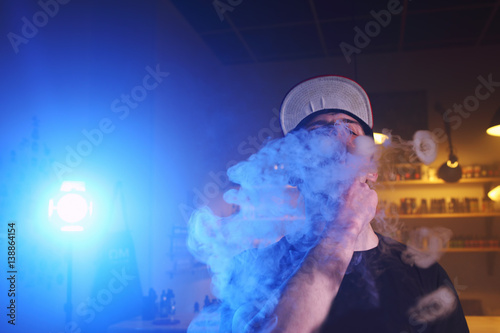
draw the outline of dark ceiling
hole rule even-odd
[[[224,64],[250,63],[336,56],[345,56],[340,46],[342,44],[347,53],[355,54],[408,51],[437,48],[470,47],[500,43],[500,14],[498,10],[500,0],[444,0],[440,1],[418,0],[390,0],[386,1],[360,0],[345,2],[326,0],[172,0],[172,2],[200,36]],[[368,34],[368,39],[355,41],[356,35],[360,35],[356,29]],[[380,15],[384,21],[380,24],[376,20],[372,13],[385,13],[390,15]]]

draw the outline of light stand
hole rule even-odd
[[[84,231],[87,226],[92,215],[92,202],[86,193],[85,183],[81,181],[64,181],[61,186],[59,194],[54,199],[50,199],[48,213],[49,219],[59,231],[63,233],[68,242],[67,247],[67,282],[66,303],[64,304],[65,320],[66,324],[71,322],[73,309],[72,300],[73,255],[73,243],[75,240],[76,233]]]
[[[68,243],[67,252],[67,289],[66,302],[64,306],[64,310],[66,315],[66,323],[67,325],[70,321],[71,322],[73,306],[72,305],[72,274],[73,270],[72,267],[73,263],[72,252],[72,243],[71,238]]]

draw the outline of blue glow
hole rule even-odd
[[[85,229],[81,226],[75,225],[77,226],[65,226],[61,227],[61,231],[68,232],[79,232],[84,230]]]
[[[159,84],[143,98],[143,80],[149,73],[146,67],[163,72],[174,70],[174,64],[156,59],[157,2],[129,3],[122,8],[123,3],[92,1],[85,2],[44,0],[39,2],[1,2],[1,25],[6,47],[2,52],[3,75],[0,79],[9,92],[5,95],[0,124],[2,132],[0,166],[2,177],[0,184],[0,219],[3,225],[15,220],[17,228],[16,251],[22,276],[18,281],[19,297],[16,301],[19,317],[15,328],[22,332],[44,331],[58,333],[66,331],[98,332],[106,330],[103,323],[120,304],[120,298],[143,277],[126,269],[126,273],[135,277],[120,293],[112,293],[113,300],[104,306],[97,302],[98,310],[92,320],[82,314],[97,310],[88,306],[87,299],[94,299],[102,286],[95,281],[106,281],[112,268],[95,264],[107,260],[112,237],[131,227],[140,249],[146,254],[151,226],[153,139],[153,104],[157,95],[170,96],[169,86],[175,81],[162,77],[163,81],[145,80],[150,85]],[[73,301],[73,320],[78,324],[72,329],[65,329],[65,313],[67,273],[67,244],[72,246],[74,260]],[[116,183],[124,180],[124,203],[114,198]],[[55,13],[44,26],[32,26],[33,20],[49,14],[43,8]],[[10,32],[17,35],[25,42],[17,45],[17,54],[6,36]],[[136,96],[139,100],[130,106],[122,102],[122,96]],[[141,297],[123,303],[140,305]],[[0,332],[11,326],[4,320],[0,325]],[[141,268],[146,273],[149,263],[141,263]],[[30,320],[22,320],[23,314],[30,313]],[[128,112],[115,112],[113,105]],[[176,205],[168,203],[161,207],[172,206],[175,213]],[[4,236],[7,229],[2,228],[0,236]],[[28,39],[23,32],[33,33]],[[63,182],[74,179],[81,182]],[[131,251],[130,261],[135,260]],[[123,274],[119,266],[116,271]]]
[[[76,191],[80,192],[84,192],[86,191],[85,182],[81,181],[64,181],[61,186],[60,191],[65,192]]]
[[[53,213],[56,208],[54,204],[54,200],[52,199],[49,200],[49,205],[48,212],[49,220],[52,217]]]

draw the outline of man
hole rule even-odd
[[[306,218],[321,226],[318,239],[309,247],[303,247],[300,240],[292,244],[284,237],[277,243],[265,249],[244,254],[237,259],[243,268],[236,269],[243,275],[250,274],[265,262],[271,262],[271,269],[286,271],[284,281],[277,281],[274,290],[280,291],[271,295],[267,301],[256,298],[253,306],[244,306],[223,311],[221,331],[321,332],[420,332],[468,332],[468,328],[454,288],[442,267],[437,263],[427,268],[420,268],[410,261],[403,259],[406,249],[404,245],[375,233],[370,224],[375,215],[378,198],[376,193],[369,185],[377,180],[377,173],[369,169],[360,173],[344,193],[337,214],[332,218],[327,217],[321,203],[305,201]],[[337,76],[322,76],[305,81],[296,86],[286,95],[281,108],[281,123],[284,134],[297,131],[316,131],[332,127],[331,140],[343,140],[349,151],[356,152],[359,148],[358,138],[364,136],[373,137],[372,127],[373,123],[371,107],[368,97],[362,88],[352,80]],[[236,290],[243,290],[249,287],[233,278],[229,284]],[[359,161],[370,166],[369,155]],[[277,263],[266,259],[278,257]],[[299,267],[288,268],[300,261]]]

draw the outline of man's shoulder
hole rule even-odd
[[[377,234],[379,237],[379,242],[378,249],[381,260],[385,265],[389,264],[389,267],[402,269],[409,273],[426,285],[434,286],[440,283],[448,277],[444,269],[439,263],[436,257],[432,254],[420,251],[410,248],[406,245],[390,237]]]

